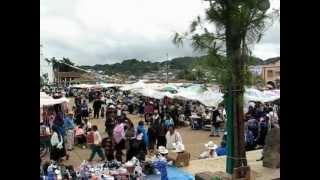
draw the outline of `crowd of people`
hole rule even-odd
[[[246,150],[252,150],[261,148],[265,145],[265,141],[268,131],[269,131],[273,128],[280,128],[280,111],[279,106],[275,104],[265,103],[265,104],[256,102],[258,103],[251,103],[248,110],[245,115],[245,132]]]
[[[183,144],[183,140],[180,134],[175,128],[187,125],[189,121],[191,126],[200,128],[210,125],[211,129],[210,136],[219,137],[224,130],[226,122],[226,112],[222,103],[216,108],[209,108],[204,106],[198,102],[192,101],[184,101],[172,99],[166,97],[161,100],[139,96],[133,96],[128,92],[115,89],[111,89],[105,92],[99,91],[90,91],[89,99],[84,96],[76,96],[74,100],[74,106],[71,110],[66,107],[59,105],[49,108],[45,108],[42,118],[41,127],[42,133],[51,134],[50,142],[51,146],[50,151],[50,159],[59,162],[64,158],[68,159],[69,155],[68,151],[72,151],[74,146],[77,145],[82,148],[91,148],[91,154],[88,158],[89,162],[93,160],[97,154],[101,161],[110,161],[114,159],[121,162],[128,161],[133,157],[137,157],[140,161],[144,161],[145,157],[148,152],[152,153],[157,149],[164,147],[169,150],[176,149],[177,144]],[[267,132],[272,128],[278,128],[280,124],[279,106],[268,104],[257,103],[251,105],[245,115],[245,132],[246,150],[252,150],[263,146]],[[226,154],[226,141],[223,141],[219,147],[213,145],[209,142],[206,146],[207,151],[200,156],[203,158],[217,156]],[[92,124],[90,118],[105,120],[105,133],[100,133],[97,126]],[[127,117],[127,113],[132,114],[138,114],[142,119],[136,127],[132,121]],[[92,107],[88,103],[93,100]]]

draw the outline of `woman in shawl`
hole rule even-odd
[[[56,161],[60,161],[62,157],[66,156],[66,152],[64,147],[63,144],[63,137],[59,131],[57,127],[57,126],[54,125],[52,128],[53,133],[50,140],[51,144],[51,146],[50,159]]]
[[[127,161],[131,160],[131,159],[133,156],[133,151],[132,146],[134,141],[133,141],[135,137],[135,133],[134,124],[130,121],[132,120],[128,120],[127,127],[125,134],[125,146],[127,151],[126,155],[126,159]]]
[[[116,126],[113,131],[113,136],[115,143],[116,158],[118,161],[122,161],[122,153],[123,155],[122,150],[123,150],[125,145],[125,141],[124,139],[125,137],[124,124],[119,122]]]

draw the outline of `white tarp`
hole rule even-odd
[[[165,96],[169,96],[172,94],[168,92],[162,92],[151,89],[135,89],[137,90],[133,90],[133,92],[138,93],[144,96],[153,98],[157,99],[161,99],[165,97]]]
[[[69,101],[70,100],[64,97],[58,99],[54,99],[50,96],[42,92],[40,92],[40,107],[45,106],[53,105],[57,104],[68,103]]]
[[[217,107],[219,103],[221,103],[223,100],[223,94],[218,92],[210,91],[205,91],[201,93],[200,93],[196,91],[179,91],[178,93],[173,95],[174,97],[179,99],[181,98],[198,101],[207,106],[210,106]]]
[[[244,94],[244,100],[245,104],[251,101],[256,101],[264,103],[269,102],[271,102],[280,99],[280,90],[272,90],[260,91],[256,89],[251,88],[247,88]]]
[[[223,102],[223,93],[219,92],[219,90],[215,88],[204,88],[203,85],[195,84],[191,85],[187,87],[181,87],[181,84],[172,84],[166,85],[168,84],[155,83],[147,84],[142,81],[132,84],[127,84],[120,88],[122,90],[131,90],[132,92],[141,94],[144,96],[150,97],[158,99],[162,99],[165,95],[171,98],[183,99],[194,100],[198,101],[207,106],[212,106],[217,107],[219,103]],[[251,101],[258,101],[263,103],[267,102],[271,102],[280,99],[280,90],[274,90],[260,91],[256,89],[252,88],[246,88],[244,95],[244,100],[245,106]],[[160,90],[168,86],[178,90],[179,91],[175,94],[168,92],[164,92]]]
[[[40,76],[44,76],[42,75],[47,74],[48,78],[48,82],[51,83],[53,83],[54,79],[53,67],[52,64],[47,62],[43,56],[41,52],[40,55]]]
[[[113,84],[101,83],[100,86],[104,88],[117,87],[121,87],[124,85],[120,84]]]
[[[147,90],[147,85],[145,84],[143,80],[141,80],[137,82],[132,84],[127,84],[120,88],[120,90],[125,91],[127,91],[137,89],[142,89],[146,88]]]
[[[103,87],[101,85],[97,84],[77,84],[70,86],[73,88],[90,89],[93,88],[98,88]]]

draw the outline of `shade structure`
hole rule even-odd
[[[70,100],[64,97],[57,99],[55,99],[48,95],[42,92],[40,92],[40,107],[53,105],[57,104],[68,103],[69,101]]]

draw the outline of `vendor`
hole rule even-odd
[[[65,134],[65,145],[68,151],[71,151],[73,149],[74,141],[75,137],[74,139],[74,130],[75,126],[73,122],[73,115],[75,115],[71,112],[69,112],[67,116],[64,118],[64,122],[63,126],[66,133]]]
[[[175,144],[174,142],[173,146],[175,147],[175,150],[171,151],[174,153],[169,153],[166,157],[168,161],[172,161],[175,166],[179,167],[188,166],[189,164],[190,158],[191,156],[189,152],[185,151],[185,146],[179,140],[179,142]]]
[[[208,158],[217,157],[216,149],[219,147],[211,141],[209,141],[209,142],[205,144],[206,151],[200,154],[200,158],[202,159],[204,158]]]
[[[168,148],[170,150],[175,149],[174,144],[172,143],[178,144],[179,142],[182,143],[182,139],[180,133],[177,131],[176,131],[174,126],[172,124],[170,127],[169,125],[169,130],[166,135],[166,148]]]

